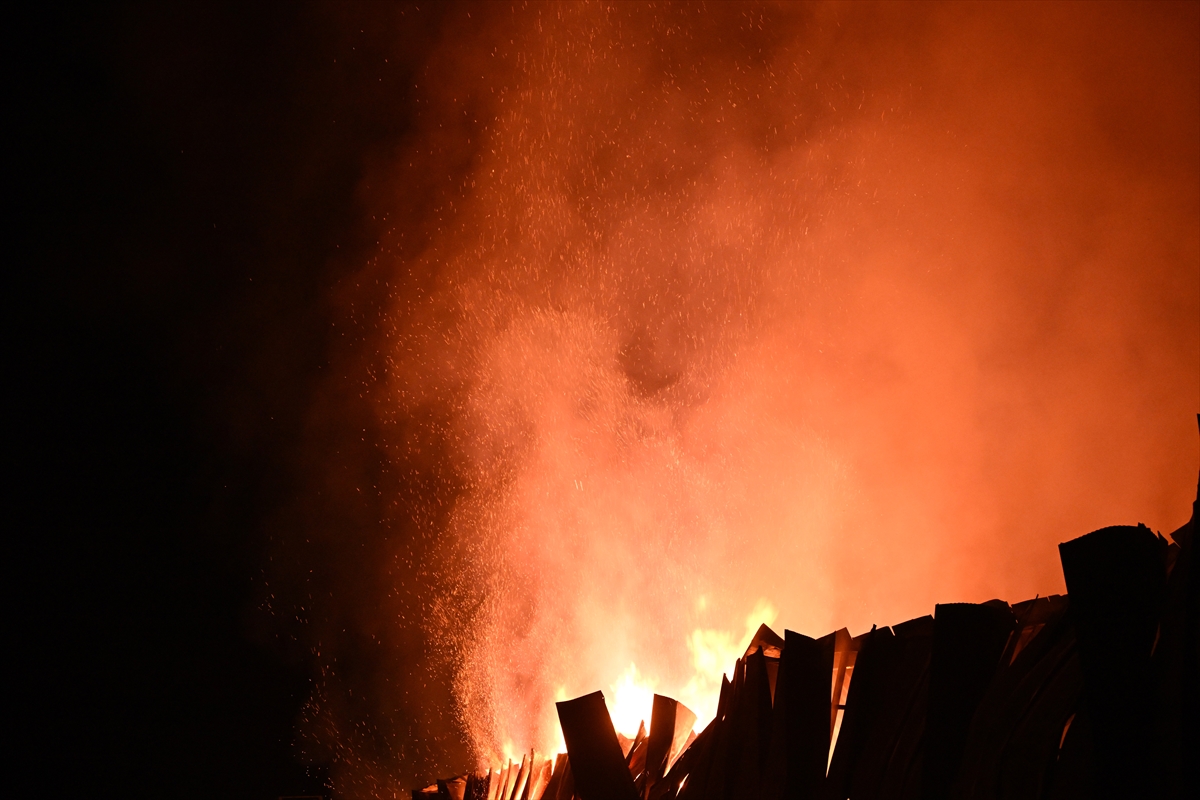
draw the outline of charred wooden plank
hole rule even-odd
[[[722,676],[722,682],[716,715],[686,753],[677,763],[677,767],[688,767],[681,777],[682,790],[679,795],[680,800],[702,800],[708,796],[723,797],[724,785],[724,741],[727,737],[728,725],[726,721],[733,703],[734,687],[726,676]],[[676,770],[672,769],[668,776],[672,777]]]
[[[490,795],[491,800],[506,800],[511,788],[511,783],[514,776],[513,765],[511,759],[508,759],[506,764],[500,771],[496,778],[496,791],[494,796]]]
[[[521,763],[515,779],[511,784],[507,794],[508,800],[521,800],[523,791],[529,776],[530,765],[530,759],[528,755],[523,755]]]
[[[1102,797],[1159,796],[1158,770],[1147,768],[1158,762],[1154,746],[1154,678],[1151,657],[1166,586],[1164,543],[1144,526],[1114,526],[1098,530],[1058,546],[1077,636],[1086,699],[1096,750],[1098,774],[1094,789]]]
[[[838,713],[844,706],[853,664],[857,657],[859,647],[869,638],[869,634],[857,638],[851,637],[847,629],[843,628],[834,633],[834,662],[831,676],[833,681],[829,714],[829,739],[833,741],[838,723]]]
[[[838,634],[833,633],[814,641],[795,633],[790,636],[797,658],[789,657],[788,675],[789,687],[786,728],[788,741],[787,754],[787,784],[791,798],[815,798],[824,781],[829,759],[830,731],[826,724],[826,711],[831,705],[831,682],[834,652]]]
[[[640,796],[641,792],[638,788],[640,778],[645,770],[646,756],[646,749],[648,738],[644,720],[639,723],[639,728],[626,755],[626,765],[635,782],[635,788]]]
[[[1005,785],[1020,785],[1036,793],[1046,780],[1046,771],[1059,743],[1052,738],[1075,710],[1079,693],[1077,670],[1072,672],[1068,660],[1074,652],[1074,638],[1064,617],[1067,609],[1066,597],[1052,596],[1018,604],[1019,618],[999,661],[999,665],[976,709],[965,735],[959,769],[949,791],[950,798],[988,800],[999,796],[1003,772]],[[1035,741],[1025,741],[1034,730],[1022,725],[1028,718],[1037,718],[1052,731],[1049,736],[1035,737]],[[1047,697],[1044,690],[1064,666],[1068,670],[1055,686],[1055,691],[1066,696]],[[1019,751],[1025,753],[1019,761],[1005,754]],[[1072,689],[1071,674],[1077,679]]]
[[[998,768],[993,784],[978,786],[983,791],[979,795],[1007,800],[1031,797],[1092,797],[1091,791],[1085,787],[1059,785],[1056,789],[1056,768],[1060,762],[1061,752],[1071,731],[1080,732],[1087,711],[1082,705],[1083,678],[1073,636],[1066,636],[1046,659],[1046,668],[1037,670],[1037,693],[1021,710],[1021,715],[1009,738],[995,756]]]
[[[568,756],[564,753],[559,753],[555,759],[550,778],[543,790],[542,795],[543,800],[557,800],[559,787],[562,785],[565,771],[568,763]]]
[[[531,770],[522,795],[522,800],[541,800],[544,794],[545,789],[551,777],[552,768],[550,760],[541,757],[534,751],[531,755]]]
[[[921,754],[921,737],[924,725],[934,624],[931,616],[924,616],[893,626],[895,654],[895,660],[883,683],[880,705],[875,723],[864,744],[851,785],[851,797],[904,796],[904,786],[914,777],[914,770],[919,769]]]
[[[1153,656],[1158,692],[1156,700],[1157,745],[1160,755],[1165,797],[1183,797],[1185,783],[1200,785],[1194,758],[1185,754],[1200,752],[1200,706],[1197,702],[1200,647],[1200,605],[1195,577],[1195,535],[1199,522],[1196,517],[1197,506],[1200,502],[1200,481],[1198,481],[1197,501],[1193,503],[1193,513],[1188,522],[1169,535],[1173,542],[1169,553],[1167,594]]]
[[[921,796],[929,800],[944,800],[958,771],[970,722],[996,671],[1015,624],[1015,619],[1007,604],[994,601],[989,604],[939,604],[935,608]]]
[[[845,711],[828,770],[825,795],[830,800],[844,800],[849,796],[852,780],[865,743],[874,725],[882,703],[886,677],[895,660],[894,634],[889,627],[880,629],[875,628],[867,635],[857,656],[853,680],[849,687]]]
[[[571,800],[575,796],[574,781],[571,770],[568,754],[559,754],[556,761],[551,780],[544,791],[542,800]]]
[[[731,724],[731,736],[728,753],[730,782],[726,796],[735,800],[755,800],[760,797],[762,775],[769,746],[772,707],[770,686],[765,657],[760,647],[744,660],[744,680]]]
[[[468,776],[464,775],[436,782],[438,798],[447,798],[447,800],[464,800]]]
[[[722,693],[726,699],[725,709],[719,711],[720,723],[716,725],[709,758],[711,763],[704,781],[702,794],[697,795],[704,800],[725,800],[732,764],[732,750],[735,743],[734,722],[742,696],[742,689],[745,683],[745,661],[740,659],[735,662],[733,679],[727,687],[723,681],[723,690],[728,688],[727,692]]]
[[[757,650],[761,650],[766,660],[766,667],[772,701],[774,702],[780,658],[786,641],[764,623],[759,626],[743,656],[743,660]]]
[[[472,774],[468,775],[466,788],[464,796],[465,800],[487,800],[490,777],[490,770],[488,774],[480,775]]]
[[[824,782],[828,758],[830,728],[831,682],[836,634],[830,634],[818,641],[790,630],[786,632],[774,696],[771,734],[761,790],[762,796],[769,799],[784,798],[799,800],[818,797]]]
[[[875,797],[886,783],[890,786],[907,779],[916,750],[923,721],[922,693],[926,686],[933,625],[932,617],[922,617],[896,626],[894,632],[874,630],[857,659],[854,678],[850,685],[847,706],[827,780],[827,796],[839,800],[849,797]],[[898,751],[901,759],[893,763]]]
[[[695,714],[682,704],[671,698],[655,694],[653,700],[650,731],[646,751],[645,771],[647,775],[647,785],[651,786],[665,776],[672,759],[680,753],[696,719]]]
[[[636,800],[637,795],[602,694],[598,691],[575,699],[556,703],[560,723],[570,759],[576,793],[584,800]]]
[[[707,762],[707,755],[714,731],[714,726],[710,723],[700,735],[696,737],[668,770],[666,775],[652,786],[648,794],[649,800],[662,800],[660,798],[682,796],[684,787],[693,783],[692,773],[701,769]]]

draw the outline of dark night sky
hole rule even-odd
[[[420,59],[431,17],[342,7],[336,17],[308,4],[119,5],[108,8],[62,6],[28,13],[9,25],[8,186],[17,246],[9,258],[9,356],[15,363],[10,496],[19,512],[9,531],[10,621],[21,644],[7,651],[21,665],[15,731],[18,756],[6,781],[51,797],[72,788],[101,796],[258,797],[320,790],[320,774],[306,775],[293,754],[292,727],[306,694],[307,670],[297,656],[266,633],[254,609],[266,518],[298,490],[290,466],[314,383],[321,374],[331,329],[326,294],[364,244],[355,233],[355,193],[365,154],[403,135],[409,122],[405,56]],[[377,74],[385,28],[392,72]]]

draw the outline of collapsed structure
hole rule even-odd
[[[938,604],[933,614],[852,637],[843,629],[818,639],[787,630],[782,638],[763,625],[721,689],[717,716],[698,736],[691,732],[694,714],[672,699],[655,695],[650,728],[631,741],[617,735],[600,692],[556,704],[567,750],[552,762],[531,752],[520,763],[483,775],[464,775],[413,791],[413,798],[454,798],[458,800],[695,800],[871,800],[875,798],[924,798],[931,800],[1104,797],[1123,798],[1196,796],[1198,638],[1194,549],[1200,481],[1190,520],[1167,539],[1142,525],[1103,528],[1059,546],[1067,594],[1014,603]]]

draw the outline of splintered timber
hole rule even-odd
[[[1197,596],[1193,577],[1197,502],[1190,521],[1166,538],[1141,525],[1106,527],[1059,545],[1067,593],[1011,604],[1001,601],[937,605],[933,614],[852,637],[845,628],[816,639],[789,630],[781,637],[764,624],[722,685],[716,717],[697,735],[691,731],[696,715],[676,700],[655,694],[649,730],[643,723],[633,740],[617,734],[601,691],[556,704],[567,752],[550,758],[535,752],[484,774],[467,774],[413,790],[412,797],[464,800],[690,800],[898,798],[951,798],[1183,797],[1197,745]]]

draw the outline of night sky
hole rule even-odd
[[[435,17],[349,8],[334,15],[306,4],[117,4],[108,8],[67,6],[23,12],[9,26],[9,192],[16,250],[8,260],[10,392],[19,399],[13,414],[9,496],[19,512],[9,531],[10,613],[20,644],[7,651],[24,668],[13,690],[20,712],[12,734],[17,753],[7,780],[49,797],[71,789],[101,796],[260,797],[319,791],[322,775],[304,773],[293,748],[293,726],[308,692],[309,666],[264,625],[257,609],[266,542],[265,522],[298,491],[295,464],[300,432],[333,335],[326,295],[368,246],[356,228],[355,194],[366,154],[405,134],[411,111],[405,100],[411,61],[420,58]],[[385,48],[394,70],[376,70]]]

